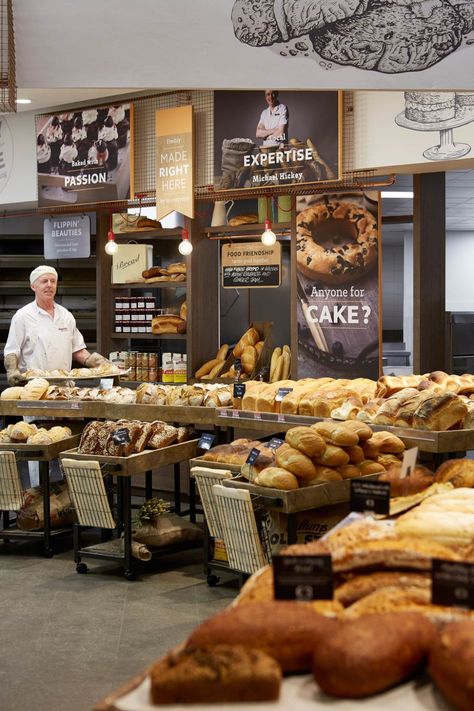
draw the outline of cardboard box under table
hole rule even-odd
[[[40,485],[43,491],[43,514],[44,526],[42,531],[24,531],[9,525],[8,511],[4,511],[3,520],[3,528],[0,532],[0,539],[6,540],[23,539],[32,539],[43,540],[43,554],[47,557],[53,556],[52,541],[53,537],[67,533],[71,533],[71,527],[51,530],[50,509],[50,493],[49,464],[52,460],[57,459],[60,453],[78,445],[80,438],[79,433],[49,445],[32,445],[17,443],[7,444],[1,443],[0,450],[14,453],[16,461],[39,461],[39,467]],[[0,488],[6,481],[8,472],[0,471]],[[2,462],[2,467],[6,466],[6,462]]]
[[[198,439],[186,442],[172,445],[156,450],[148,450],[126,457],[86,454],[81,454],[75,449],[63,452],[60,459],[77,461],[79,470],[81,461],[97,462],[103,473],[117,477],[119,528],[123,527],[123,551],[117,551],[117,546],[106,542],[85,548],[81,544],[79,526],[75,526],[75,537],[74,554],[77,572],[86,572],[87,568],[80,560],[84,557],[122,561],[124,566],[124,574],[127,579],[134,579],[133,561],[131,552],[132,536],[131,505],[131,477],[138,474],[174,464],[175,480],[175,512],[182,515],[195,512],[195,502],[191,502],[189,512],[181,511],[180,462],[186,462],[196,455]],[[92,497],[88,504],[92,507],[102,505]],[[167,549],[160,552],[171,552]]]

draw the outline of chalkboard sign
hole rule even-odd
[[[304,601],[333,598],[333,580],[332,561],[330,555],[285,556],[275,555],[273,559],[274,585],[274,595],[276,600],[290,600],[294,599]]]
[[[85,258],[90,257],[90,217],[72,214],[49,218],[44,219],[44,255],[46,259]]]
[[[222,287],[230,288],[278,287],[281,282],[281,246],[278,242],[272,246],[266,246],[257,242],[252,243],[230,244],[223,245],[222,252]]]

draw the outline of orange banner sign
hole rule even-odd
[[[193,123],[193,108],[190,104],[183,107],[156,111],[156,180],[157,202],[157,220],[161,219],[175,210],[193,219],[194,215],[193,174],[193,154],[194,146]]]

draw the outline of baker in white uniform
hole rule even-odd
[[[90,353],[86,348],[83,336],[77,328],[73,315],[65,308],[54,301],[57,288],[58,275],[54,267],[42,265],[33,270],[30,275],[30,285],[35,295],[35,300],[18,310],[13,317],[4,350],[4,361],[9,385],[17,385],[25,381],[24,372],[30,369],[40,369],[53,370],[60,369],[71,370],[73,359],[83,366],[91,368],[107,363],[107,359],[97,353]]]
[[[278,100],[278,91],[268,88],[265,92],[265,100],[268,108],[262,111],[256,131],[256,137],[263,139],[263,146],[280,147],[287,142],[288,118],[288,108]]]

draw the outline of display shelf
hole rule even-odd
[[[114,340],[186,340],[187,336],[186,334],[163,334],[141,333],[136,334],[120,333],[112,333],[108,336]]]
[[[188,282],[184,281],[179,281],[181,282],[173,281],[166,282],[162,282],[154,283],[138,282],[122,284],[112,284],[111,288],[115,290],[140,289],[154,289],[173,288],[177,288],[182,287],[186,288]]]
[[[168,229],[155,229],[147,231],[120,233],[114,233],[115,239],[117,241],[121,240],[130,241],[130,240],[137,241],[152,239],[158,240],[159,239],[181,239],[183,230],[183,228]]]
[[[41,264],[50,265],[56,267],[59,260],[51,259],[45,259],[43,254],[12,255],[6,254],[0,254],[0,264],[4,264],[8,267],[21,267],[34,268]],[[73,259],[60,259],[61,269],[68,268],[73,268],[89,266],[95,265],[96,258],[96,254],[92,254],[88,257]],[[90,265],[86,262],[92,263]]]
[[[265,228],[265,223],[252,223],[248,224],[235,226],[229,225],[223,225],[212,227],[205,227],[200,231],[207,236],[218,236],[219,234],[240,235],[246,236],[250,233],[258,232],[261,234]],[[288,237],[291,232],[291,222],[276,223],[272,222],[272,231],[288,231]]]

